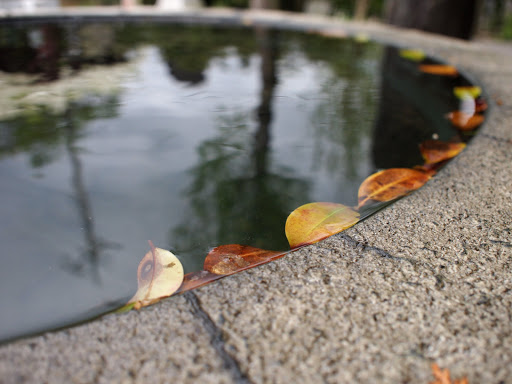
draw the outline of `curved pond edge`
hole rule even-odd
[[[207,360],[216,374],[231,381],[237,372],[253,381],[286,374],[297,375],[299,363],[286,350],[298,355],[311,349],[310,340],[318,329],[332,351],[344,346],[344,352],[332,355],[321,349],[314,358],[306,354],[302,362],[307,379],[337,377],[333,370],[318,374],[316,367],[334,360],[355,380],[365,368],[365,378],[403,380],[406,375],[429,380],[429,363],[435,360],[476,382],[494,382],[508,373],[506,355],[488,358],[503,349],[508,340],[498,313],[510,304],[510,294],[506,291],[510,276],[503,263],[510,255],[510,165],[511,140],[510,123],[510,71],[506,66],[509,54],[491,51],[484,46],[375,24],[359,24],[325,20],[330,26],[323,25],[321,19],[274,12],[248,12],[214,11],[214,19],[224,12],[247,23],[286,23],[286,27],[300,23],[306,31],[318,24],[353,33],[367,33],[372,40],[405,47],[419,48],[472,74],[485,86],[495,107],[487,114],[486,123],[467,149],[419,191],[344,232],[269,265],[222,281],[220,287],[208,287],[141,312],[120,317],[110,316],[93,323],[2,347],[1,373],[42,374],[41,369],[8,367],[5,362],[32,343],[50,355],[61,354],[73,346],[70,338],[83,338],[81,352],[110,351],[96,368],[122,357],[108,346],[85,342],[86,334],[92,332],[130,347],[125,327],[136,329],[148,336],[146,349],[160,344],[157,334],[173,338],[173,350],[161,354],[185,372],[203,372]],[[257,357],[272,356],[277,360],[285,356],[278,369],[258,368]],[[187,356],[191,340],[196,340],[200,352],[196,360],[186,362],[178,356]],[[476,345],[464,330],[464,320],[484,342]],[[464,310],[482,315],[482,307],[489,317],[473,324]],[[196,333],[177,327],[188,319],[201,330]],[[465,345],[473,352],[475,361],[488,361],[479,365],[468,362],[464,350]],[[31,347],[36,363],[49,359]],[[447,305],[453,311],[445,316],[442,305],[433,305],[436,300]],[[70,365],[62,368],[72,378],[76,373]],[[463,269],[470,262],[477,267],[470,274]],[[370,367],[358,351],[365,351],[371,362]],[[404,322],[397,314],[409,314],[412,320]],[[499,322],[493,331],[487,324],[492,320]],[[199,13],[172,15],[197,18]],[[224,369],[229,355],[232,359],[231,368]],[[373,324],[365,314],[374,311]],[[355,294],[345,295],[339,288],[345,288]],[[355,342],[346,344],[355,334],[360,335]],[[450,345],[439,342],[441,335]],[[164,319],[172,319],[173,328]],[[499,281],[506,290],[499,291]],[[353,330],[345,329],[348,321]],[[399,296],[403,290],[410,296]],[[297,336],[290,338],[285,331]]]

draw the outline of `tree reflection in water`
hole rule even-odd
[[[296,201],[306,201],[308,196],[308,183],[303,180],[285,175],[292,173],[287,169],[270,170],[269,152],[271,138],[272,104],[276,83],[276,61],[279,55],[278,33],[258,27],[255,31],[260,61],[260,75],[261,87],[259,104],[255,111],[226,109],[216,122],[218,134],[214,139],[205,141],[198,147],[199,163],[191,172],[193,179],[191,185],[183,191],[188,197],[192,209],[190,215],[184,219],[184,223],[171,230],[170,235],[179,254],[184,256],[184,265],[192,270],[202,269],[202,260],[190,262],[186,253],[203,252],[205,256],[208,247],[224,244],[237,243],[270,249],[287,249],[287,243],[284,233],[284,223],[288,215],[296,206]],[[251,122],[251,116],[255,117],[255,126]]]

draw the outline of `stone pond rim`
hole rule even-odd
[[[142,312],[105,318],[66,330],[12,343],[0,348],[0,374],[6,382],[47,380],[52,382],[91,381],[165,382],[171,376],[182,382],[269,382],[300,378],[304,381],[371,382],[431,381],[430,362],[450,368],[453,378],[467,376],[470,383],[511,382],[512,368],[510,320],[512,304],[511,270],[506,261],[512,258],[511,229],[512,141],[510,104],[512,89],[511,55],[477,43],[466,42],[369,23],[347,23],[276,12],[244,12],[220,10],[212,12],[216,23],[231,17],[249,23],[299,28],[332,28],[351,33],[364,32],[377,41],[408,47],[418,47],[463,69],[478,79],[494,100],[484,126],[467,150],[418,192],[344,233],[297,252],[293,257],[220,281],[220,288],[204,287],[189,298],[179,297]],[[187,18],[208,17],[202,12],[179,15]],[[169,319],[183,325],[179,328],[169,327]],[[340,283],[347,291],[332,289]],[[296,285],[297,275],[305,284]],[[263,283],[269,291],[257,289]],[[71,17],[81,17],[76,10]]]

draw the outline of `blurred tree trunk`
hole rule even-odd
[[[393,25],[409,28],[413,28],[454,37],[465,39],[470,39],[475,30],[477,19],[478,11],[481,0],[430,0],[426,1],[408,0],[387,0],[386,7],[386,21]]]
[[[499,32],[502,28],[504,23],[506,10],[505,9],[505,0],[495,0],[493,3],[493,10],[491,18],[491,31],[495,33]]]
[[[354,15],[354,19],[359,20],[363,20],[366,18],[368,10],[369,4],[369,0],[356,0],[355,7]]]
[[[249,5],[251,9],[277,9],[279,6],[279,0],[249,0]]]

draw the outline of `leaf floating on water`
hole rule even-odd
[[[461,111],[455,111],[447,114],[446,117],[450,120],[452,124],[460,130],[465,131],[469,131],[473,130],[483,123],[484,119],[484,115],[476,114],[472,115]]]
[[[441,162],[452,158],[456,156],[466,147],[466,143],[456,142],[445,142],[437,140],[427,140],[420,144],[420,151],[424,159],[426,164],[433,164]]]
[[[455,67],[450,65],[430,64],[419,65],[419,70],[424,73],[443,76],[456,76],[458,75],[458,71]]]
[[[182,265],[175,255],[166,250],[154,247],[153,243],[149,241],[151,249],[143,258],[139,264],[137,273],[138,283],[138,289],[135,295],[127,304],[134,303],[134,308],[137,309],[154,303],[173,294],[177,290],[178,290],[184,279],[184,273]]]
[[[210,251],[207,256],[204,263],[204,270],[217,275],[228,275],[263,264],[281,257],[285,255],[287,252],[270,251],[248,246],[234,244],[229,245],[223,245],[215,248]]]
[[[287,219],[285,227],[286,236],[292,249],[317,242],[332,235],[340,232],[356,224],[359,220],[360,214],[347,206],[341,204],[325,202],[317,202],[303,205],[292,212]]]
[[[403,168],[391,168],[376,173],[368,177],[361,185],[358,192],[359,208],[371,201],[376,201],[383,202],[390,201],[403,196],[419,188],[427,182],[432,177],[433,173],[413,169]]]
[[[423,60],[426,56],[425,52],[419,49],[401,49],[399,53],[402,58],[416,62],[419,62]]]
[[[431,366],[433,377],[434,375],[435,381],[428,383],[431,384],[469,384],[468,379],[465,377],[461,379],[456,379],[452,381],[450,377],[450,373],[448,369],[442,369],[435,363],[434,362]]]
[[[477,86],[456,86],[458,87],[454,87],[453,91],[455,96],[460,99],[467,98],[465,97],[470,97],[474,99],[478,98],[481,94],[482,90],[481,87]]]
[[[174,294],[178,294],[201,287],[221,278],[225,276],[221,275],[217,275],[204,270],[196,271],[188,273],[184,276],[183,282],[179,289]]]
[[[484,112],[488,107],[487,103],[484,98],[479,98],[475,100],[475,112],[479,113],[480,112]]]

